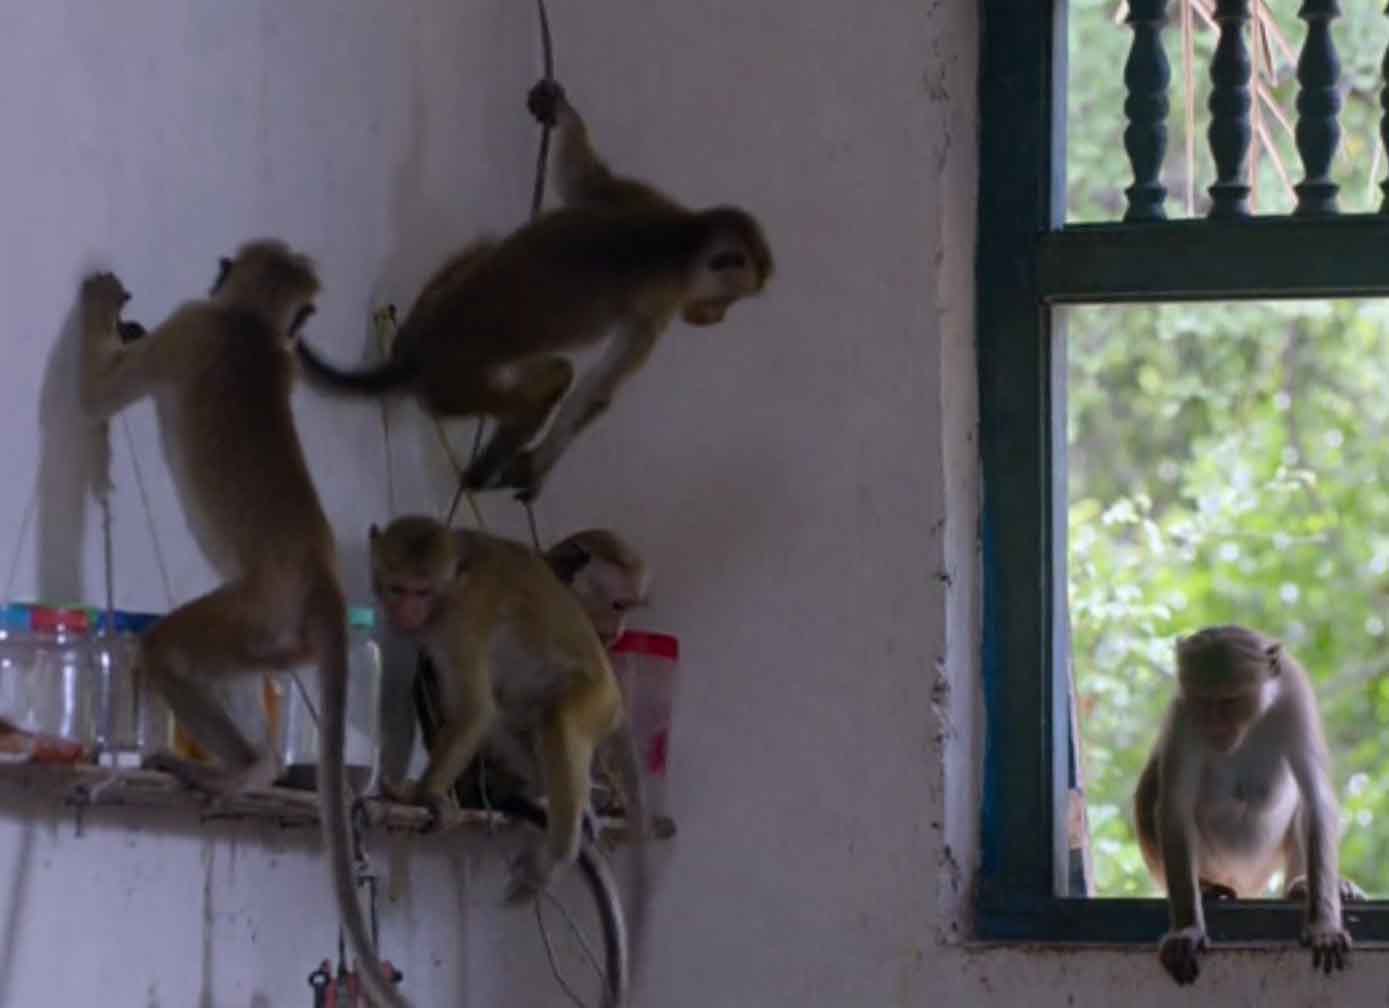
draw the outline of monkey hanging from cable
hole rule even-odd
[[[468,490],[515,488],[523,500],[533,499],[571,440],[607,409],[619,386],[642,366],[676,313],[693,326],[716,325],[735,301],[762,291],[774,270],[771,249],[756,218],[740,208],[725,205],[692,212],[645,183],[613,174],[591,146],[584,122],[555,81],[545,80],[532,87],[527,104],[538,120],[557,129],[555,170],[563,206],[540,215],[502,240],[478,239],[451,258],[426,284],[402,324],[388,360],[376,367],[351,373],[332,366],[302,340],[297,347],[307,373],[325,386],[362,395],[406,390],[438,417],[492,416],[499,423],[494,435],[462,476]],[[608,343],[596,364],[576,381],[568,353],[606,339]],[[526,448],[554,412],[550,428],[534,448]]]

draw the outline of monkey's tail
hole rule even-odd
[[[302,339],[296,342],[297,353],[306,373],[311,379],[330,387],[360,394],[379,394],[396,389],[415,380],[420,375],[420,368],[412,361],[395,356],[374,367],[359,371],[344,371],[330,364]]]
[[[629,999],[644,956],[647,912],[650,902],[649,867],[649,840],[652,824],[647,798],[641,757],[629,717],[624,713],[623,722],[616,731],[628,834],[631,847],[628,872],[629,904],[628,925],[628,966],[627,991]]]
[[[346,607],[341,590],[331,575],[325,574],[311,595],[311,632],[320,658],[320,685],[319,764],[317,770],[324,844],[329,854],[329,866],[342,924],[358,964],[358,971],[372,1002],[382,1008],[411,1008],[386,977],[369,938],[367,925],[358,899],[354,877],[352,843],[348,815],[348,788],[344,762],[348,658]]]

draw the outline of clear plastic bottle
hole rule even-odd
[[[358,793],[369,793],[375,788],[379,769],[379,709],[382,669],[380,649],[375,637],[375,611],[371,607],[353,606],[349,608],[349,638],[345,757],[349,782]],[[276,728],[279,754],[284,767],[282,781],[290,787],[315,789],[319,747],[317,716],[320,694],[317,663],[295,669],[295,675],[304,692],[292,681],[282,682],[273,705],[271,719]]]
[[[160,618],[158,614],[116,610],[110,632],[105,625],[105,612],[98,615],[99,632],[92,640],[93,659],[102,682],[101,699],[98,712],[101,742],[99,760],[104,765],[122,768],[139,767],[145,757],[170,747],[173,733],[173,716],[161,696],[145,686],[136,664],[140,636]]]
[[[30,609],[30,638],[32,642],[32,662],[27,693],[28,711],[18,727],[35,735],[31,757],[36,762],[75,762],[87,757],[94,749],[98,740],[96,713],[100,694],[100,680],[91,657],[88,612],[78,608],[61,608],[38,605]]]
[[[30,607],[22,604],[0,606],[0,721],[0,762],[28,762],[33,752],[33,735],[22,727],[32,721],[33,702],[31,695],[34,684],[33,666],[34,642],[31,632]]]

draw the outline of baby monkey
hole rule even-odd
[[[1301,943],[1311,947],[1314,967],[1328,972],[1346,966],[1352,941],[1342,922],[1342,899],[1365,898],[1356,886],[1340,879],[1338,806],[1318,707],[1306,672],[1281,644],[1253,630],[1234,625],[1210,627],[1177,641],[1178,693],[1170,705],[1159,737],[1140,777],[1134,798],[1138,837],[1149,871],[1167,887],[1172,928],[1160,943],[1159,961],[1178,984],[1191,984],[1199,973],[1199,955],[1208,948],[1201,897],[1235,898],[1261,895],[1276,872],[1283,870],[1289,899],[1305,893],[1306,907]]]
[[[528,106],[538,119],[557,128],[555,172],[564,207],[543,214],[502,240],[479,239],[454,256],[426,284],[402,324],[388,360],[373,369],[351,373],[334,368],[302,341],[298,350],[307,372],[327,385],[362,395],[407,389],[435,416],[491,416],[499,422],[496,432],[462,477],[466,489],[513,487],[530,500],[573,438],[607,409],[620,384],[641,367],[676,313],[696,327],[717,324],[735,300],[761,292],[773,270],[772,254],[758,222],[744,210],[726,205],[692,212],[646,184],[614,175],[591,147],[584,123],[557,83],[546,80],[532,88]],[[568,354],[606,339],[608,345],[594,366],[576,382]],[[523,451],[554,411],[555,419],[534,449]]]
[[[568,536],[545,551],[545,559],[557,577],[572,590],[594,627],[605,647],[610,648],[624,632],[627,612],[647,605],[649,573],[642,556],[629,544],[614,533],[605,529],[588,529]]]
[[[578,600],[531,549],[517,542],[470,529],[451,531],[431,517],[406,516],[369,533],[374,587],[393,629],[412,637],[431,659],[438,685],[441,720],[423,777],[413,789],[391,789],[394,797],[429,805],[442,815],[450,790],[486,740],[534,739],[534,758],[550,808],[545,844],[524,852],[514,866],[508,897],[517,901],[543,888],[557,869],[572,862],[577,854],[595,749],[617,731],[628,739],[620,762],[636,840],[644,840],[646,818],[638,760],[624,725],[622,696],[603,645]]]

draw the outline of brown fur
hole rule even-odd
[[[1202,898],[1260,896],[1275,873],[1283,870],[1289,894],[1306,891],[1304,942],[1312,947],[1314,965],[1327,971],[1344,966],[1351,940],[1342,925],[1341,896],[1359,889],[1339,879],[1339,816],[1330,774],[1331,762],[1310,680],[1300,664],[1277,641],[1242,626],[1210,627],[1177,643],[1178,691],[1138,781],[1134,797],[1135,822],[1141,850],[1154,879],[1167,887],[1172,926],[1159,948],[1160,961],[1179,985],[1194,982],[1206,943]]]
[[[558,127],[557,184],[567,206],[542,215],[501,241],[482,239],[449,260],[428,282],[401,326],[391,357],[376,369],[354,373],[339,371],[301,342],[300,355],[310,373],[332,387],[364,393],[409,390],[432,413],[443,416],[487,415],[499,419],[498,431],[464,477],[468,488],[512,486],[533,497],[570,440],[605,410],[619,385],[643,364],[660,335],[678,312],[700,325],[717,323],[732,302],[762,290],[773,272],[772,252],[758,222],[736,206],[689,211],[646,184],[614,176],[591,148],[583,122],[556,86],[539,85],[532,94],[532,110]],[[569,392],[573,370],[561,354],[591,345],[611,334],[614,342],[601,362]],[[567,393],[548,434],[531,452],[521,452]]]
[[[187,303],[156,329],[128,343],[120,339],[120,310],[129,296],[113,274],[88,277],[82,288],[83,354],[80,397],[88,416],[102,420],[147,394],[155,400],[166,452],[193,535],[224,581],[219,588],[172,611],[141,639],[140,665],[149,682],[163,694],[183,728],[220,763],[213,768],[161,753],[151,763],[214,795],[268,786],[280,769],[270,746],[247,737],[216,696],[215,680],[256,676],[316,659],[320,662],[322,731],[321,807],[335,896],[367,987],[382,1006],[406,1006],[387,981],[371,949],[351,870],[343,753],[347,664],[346,611],[339,583],[334,538],[312,482],[289,405],[295,366],[290,341],[319,289],[312,263],[275,240],[243,245],[208,299]]]
[[[549,801],[549,819],[544,846],[525,851],[514,867],[510,890],[512,900],[530,896],[577,856],[595,749],[616,733],[624,743],[620,754],[633,837],[645,845],[647,817],[640,768],[624,716],[622,695],[605,650],[575,596],[553,574],[544,560],[524,544],[478,531],[450,531],[430,517],[408,515],[369,535],[374,587],[394,628],[414,638],[432,661],[439,686],[440,721],[424,774],[416,785],[390,788],[396,796],[433,807],[441,818],[453,786],[483,744],[502,735],[532,740],[541,785]],[[644,850],[639,850],[634,904],[640,913],[645,903]],[[428,597],[428,610],[413,609],[420,597]]]

